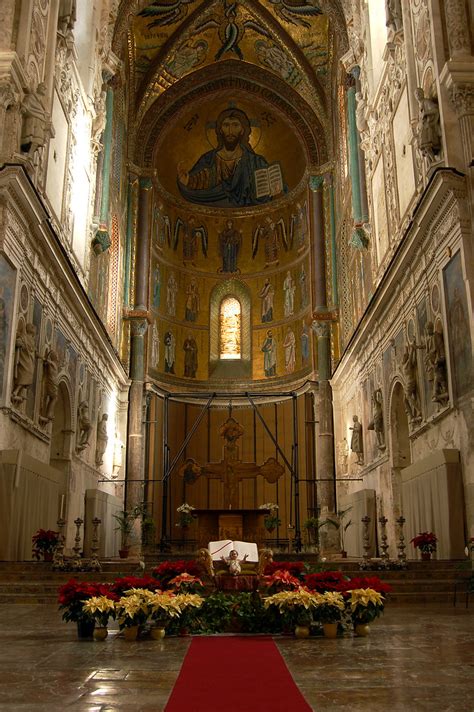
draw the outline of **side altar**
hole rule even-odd
[[[197,515],[197,548],[207,548],[210,541],[222,540],[226,539],[250,542],[256,542],[258,549],[265,545],[265,533],[264,518],[270,511],[265,509],[197,509],[192,513]]]

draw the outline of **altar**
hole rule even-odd
[[[265,542],[265,534],[264,517],[270,513],[268,509],[230,509],[196,509],[193,513],[197,518],[197,548],[207,548],[210,541],[222,540],[226,539],[251,542],[255,542],[258,548],[263,547]]]

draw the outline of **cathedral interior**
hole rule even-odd
[[[350,557],[363,556],[363,518],[368,516],[369,554],[378,556],[384,525],[390,553],[396,554],[397,519],[404,518],[406,539],[421,531],[437,532],[439,559],[459,559],[474,530],[474,456],[472,342],[473,115],[473,11],[465,0],[303,0],[154,0],[3,0],[0,31],[0,560],[31,560],[31,536],[38,528],[53,529],[64,520],[65,551],[71,553],[80,519],[84,554],[90,553],[94,518],[100,518],[100,557],[116,557],[121,544],[116,515],[137,512],[131,539],[135,552],[185,550],[207,540],[250,536],[289,553],[309,547],[307,523],[352,510],[344,548]],[[236,513],[257,512],[269,503],[279,505],[275,531],[263,531],[257,517],[243,532]],[[200,512],[186,532],[179,525],[179,507],[186,503]],[[321,531],[321,552],[339,551],[328,527]],[[226,528],[205,513],[235,511]]]

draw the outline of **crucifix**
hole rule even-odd
[[[239,458],[239,450],[237,442],[244,432],[243,428],[232,416],[232,408],[230,404],[228,418],[221,426],[219,431],[224,440],[223,459],[217,463],[209,463],[202,466],[193,459],[189,457],[179,469],[179,475],[183,477],[186,484],[193,484],[201,476],[219,480],[223,482],[224,509],[239,509],[239,484],[243,479],[254,478],[261,475],[268,483],[274,483],[284,474],[284,467],[273,457],[268,458],[262,465],[242,462]]]

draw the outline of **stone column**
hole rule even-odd
[[[310,176],[309,185],[311,192],[311,207],[313,230],[313,243],[314,247],[313,254],[314,296],[314,303],[316,311],[323,311],[327,309],[326,283],[326,265],[325,232],[324,205],[323,200],[324,176]]]
[[[317,469],[317,480],[323,480],[318,483],[318,504],[323,512],[335,512],[334,486],[335,470],[332,391],[330,383],[330,326],[328,322],[314,321],[312,326],[317,338],[317,345],[319,376],[319,389],[317,403],[317,419],[319,423],[317,437],[316,459]]]
[[[143,177],[139,180],[138,209],[137,236],[135,268],[136,268],[135,283],[135,309],[140,310],[146,310],[148,301],[149,248],[150,237],[149,232],[152,186],[151,178]]]
[[[111,242],[109,231],[110,178],[112,159],[112,138],[113,122],[114,92],[110,85],[107,90],[106,103],[106,122],[102,140],[103,144],[102,157],[102,173],[100,201],[99,225],[92,241],[92,246],[96,254],[100,254],[110,248]]]
[[[144,365],[144,341],[148,326],[147,318],[132,318],[131,325],[131,365],[130,372],[131,382],[129,394],[127,463],[125,508],[129,510],[143,501],[143,467],[144,463],[143,454],[145,443],[143,424],[143,405]]]

